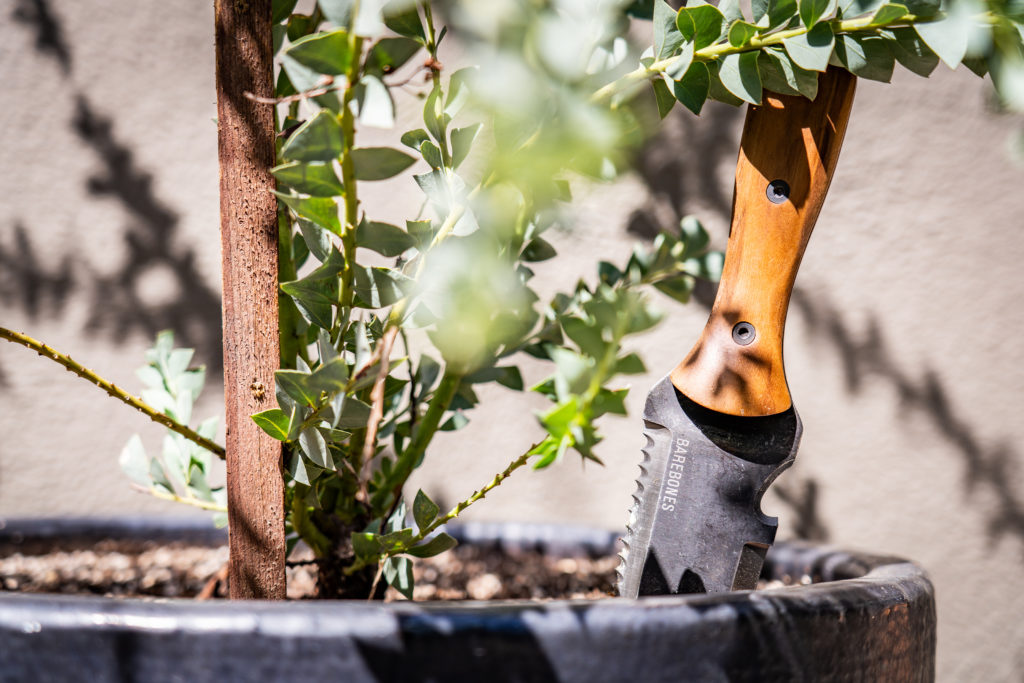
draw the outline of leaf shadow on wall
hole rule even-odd
[[[100,112],[85,93],[74,94],[74,113],[69,126],[100,163],[100,170],[83,179],[89,194],[99,199],[115,199],[128,217],[122,232],[125,249],[117,268],[97,270],[78,256],[76,247],[69,245],[63,255],[56,256],[57,266],[47,269],[39,255],[39,247],[30,238],[34,231],[16,216],[12,242],[0,244],[0,297],[6,306],[17,307],[33,320],[62,314],[71,299],[88,301],[87,333],[120,341],[133,332],[152,338],[163,328],[176,331],[178,345],[195,347],[198,361],[205,362],[216,384],[222,371],[220,304],[219,291],[208,285],[196,264],[196,251],[190,246],[181,246],[178,236],[179,214],[154,193],[152,174],[138,164],[133,150],[116,136],[114,119]],[[60,22],[47,0],[19,0],[10,17],[35,33],[35,48],[40,57],[55,60],[64,79],[71,79],[73,56]]]
[[[965,496],[985,494],[990,498],[987,534],[993,544],[1008,534],[1024,542],[1024,498],[1013,484],[1018,481],[1020,454],[1006,439],[986,439],[984,444],[970,418],[959,414],[944,383],[935,370],[928,368],[916,375],[903,369],[893,356],[888,342],[876,319],[871,319],[865,330],[857,334],[839,310],[819,293],[813,297],[799,288],[794,293],[791,309],[801,313],[809,336],[818,344],[827,340],[840,356],[846,389],[852,396],[860,393],[868,378],[883,379],[897,392],[902,413],[921,415],[959,456],[964,467],[963,482]]]

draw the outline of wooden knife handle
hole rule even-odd
[[[782,413],[792,405],[783,365],[783,336],[787,309],[799,264],[823,203],[837,161],[852,106],[856,78],[845,70],[832,67],[819,76],[818,94],[813,102],[801,96],[784,96],[766,93],[762,105],[749,107],[742,136],[736,174],[732,220],[722,277],[711,314],[699,341],[671,375],[672,383],[690,399],[717,412],[745,416],[762,416]]]

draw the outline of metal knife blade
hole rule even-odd
[[[757,418],[741,418],[713,413],[686,399],[665,376],[649,393],[643,415],[647,443],[624,541],[623,560],[619,569],[619,592],[623,597],[675,593],[721,592],[754,587],[759,576],[765,552],[775,539],[777,520],[760,513],[760,499],[771,482],[794,461],[801,433],[801,422],[793,408],[780,415]]]

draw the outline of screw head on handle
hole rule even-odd
[[[770,182],[766,190],[767,197],[773,204],[779,204],[783,203],[789,198],[790,192],[790,188],[787,182],[781,179],[777,179]]]
[[[756,337],[756,330],[753,325],[748,322],[739,322],[733,327],[732,336],[734,342],[742,346],[748,345],[754,341]]]

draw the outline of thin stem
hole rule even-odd
[[[442,418],[454,397],[461,382],[462,375],[446,370],[431,399],[426,413],[415,430],[409,444],[398,458],[393,469],[385,482],[376,492],[373,498],[373,506],[375,510],[384,507],[389,495],[396,495],[416,466],[439,427]]]
[[[498,486],[516,470],[523,466],[535,455],[532,451],[538,444],[534,444],[531,448],[509,464],[503,471],[495,475],[490,482],[456,505],[447,513],[438,517],[424,528],[418,531],[407,544],[387,551],[378,556],[378,562],[402,553],[421,542],[434,531],[456,518],[466,509],[478,501],[486,497],[486,494]],[[363,560],[358,560],[344,571],[350,575],[366,566],[370,563]]]
[[[345,219],[341,236],[345,267],[342,273],[343,293],[342,307],[351,308],[354,297],[353,280],[356,261],[356,244],[355,235],[357,227],[359,203],[354,163],[352,152],[355,146],[355,122],[352,104],[360,66],[363,38],[352,34],[350,40],[350,51],[353,56],[352,63],[346,76],[347,82],[342,105],[342,116],[343,152],[341,160],[342,182],[345,189]]]
[[[457,518],[464,510],[483,498],[492,490],[498,486],[516,470],[525,465],[535,455],[532,451],[538,444],[534,444],[531,448],[514,460],[501,472],[495,475],[490,482],[463,501],[460,502],[444,515],[438,517],[415,535],[409,545],[414,545],[422,541],[431,533],[441,526]]]
[[[221,458],[225,457],[224,447],[202,436],[187,426],[181,424],[116,386],[80,364],[65,354],[59,352],[45,344],[25,335],[0,326],[0,337],[35,351],[40,355],[56,362],[72,373],[94,384],[105,391],[109,395],[145,414],[152,420],[183,436],[187,439],[208,450]]]
[[[205,501],[191,497],[183,497],[171,492],[169,492],[153,487],[143,490],[157,498],[174,502],[190,505],[205,510],[226,513],[227,507],[209,501]]]

